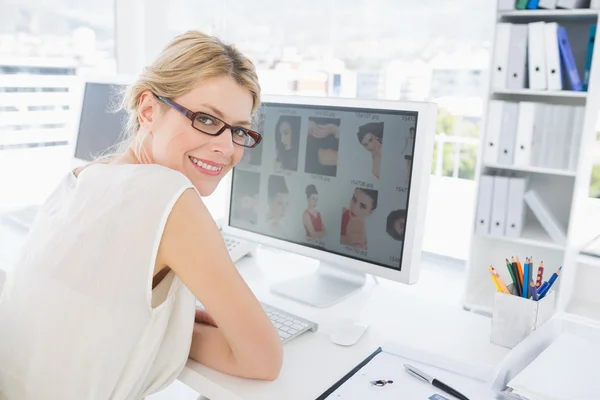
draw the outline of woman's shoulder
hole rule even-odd
[[[79,176],[92,179],[103,179],[107,178],[116,183],[148,183],[153,185],[158,184],[170,184],[187,185],[192,186],[191,181],[182,173],[176,170],[157,164],[102,164],[92,164],[86,167],[79,172]]]
[[[97,196],[104,197],[116,194],[121,198],[132,199],[138,197],[157,200],[163,197],[167,202],[174,196],[180,194],[186,189],[194,187],[190,180],[181,172],[156,164],[93,164],[82,170],[79,174],[77,187],[80,191],[93,192]]]

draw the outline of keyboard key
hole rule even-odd
[[[300,330],[304,329],[305,326],[297,324],[295,324],[290,327],[296,330]]]
[[[290,334],[285,332],[281,332],[280,334],[280,338],[281,337],[285,339],[289,338],[291,336]]]
[[[287,332],[288,333],[291,335],[293,335],[297,333],[299,331],[292,328],[286,328],[288,329]]]
[[[293,322],[289,320],[286,320],[284,323],[284,325],[288,326],[292,326],[293,324]]]

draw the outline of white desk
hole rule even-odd
[[[284,363],[280,376],[273,383],[238,378],[217,372],[190,360],[178,379],[190,387],[212,400],[302,400],[315,399],[377,348],[389,341],[439,354],[446,358],[470,364],[491,373],[509,350],[489,343],[490,319],[461,309],[413,296],[409,287],[384,281],[378,286],[371,282],[358,294],[337,305],[327,309],[317,309],[271,294],[268,289],[271,283],[288,277],[292,274],[301,274],[314,270],[316,264],[298,256],[259,247],[256,258],[245,258],[238,263],[239,270],[259,300],[307,318],[319,323],[319,332],[306,334],[284,345]],[[357,344],[351,347],[336,346],[329,339],[328,334],[334,322],[345,316],[355,316],[372,325]],[[298,265],[308,261],[308,266]]]

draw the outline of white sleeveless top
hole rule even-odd
[[[182,173],[157,165],[115,165],[93,164],[84,169],[77,179],[72,173],[67,176],[43,206],[13,272],[9,275],[0,299],[0,397],[10,400],[49,399],[140,399],[165,387],[175,379],[184,367],[189,353],[194,322],[195,298],[171,270],[153,291],[153,272],[159,245],[167,218],[180,195],[193,185]]]

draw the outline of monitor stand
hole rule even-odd
[[[349,270],[347,268],[323,262],[320,262],[319,268],[313,273],[294,278],[275,284],[271,287],[271,291],[276,294],[319,308],[325,308],[333,305],[343,300],[358,291],[365,285],[366,279],[366,274],[360,272]]]

